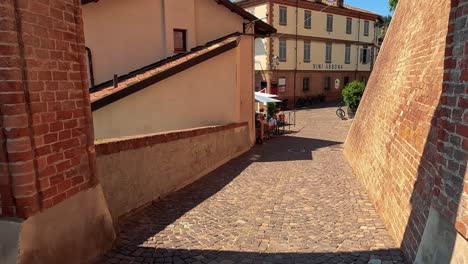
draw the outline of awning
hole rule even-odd
[[[258,95],[271,98],[277,98],[278,96],[279,95],[265,93],[259,92],[255,92],[256,96],[258,93]]]
[[[271,103],[280,102],[282,101],[272,98],[273,97],[278,97],[275,95],[267,94],[263,93],[255,92],[255,100],[258,102],[267,103]]]

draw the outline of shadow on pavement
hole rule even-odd
[[[379,263],[383,263],[387,264],[394,263],[405,263],[400,249],[391,249],[367,251],[337,252],[290,253],[286,252],[270,253],[249,252],[214,250],[204,250],[152,248],[139,247],[133,254],[127,255],[114,255],[104,259],[109,263],[227,263],[266,263],[282,263],[286,264],[291,263],[312,263],[317,264],[321,263],[325,264],[334,263],[352,263],[356,264]],[[368,262],[375,258],[374,262]]]

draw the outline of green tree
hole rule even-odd
[[[389,0],[389,8],[391,12],[395,11],[396,7],[398,3],[398,0]]]
[[[383,26],[385,29],[389,29],[388,28],[392,19],[392,16],[390,15],[386,15],[388,16],[384,16],[383,19]]]
[[[354,111],[357,110],[364,92],[365,86],[366,85],[362,82],[358,81],[354,81],[346,85],[342,92],[344,102],[345,102],[348,107]]]

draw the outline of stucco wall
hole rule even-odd
[[[243,32],[243,18],[237,14],[229,10],[225,7],[216,3],[214,0],[195,0],[195,15],[196,33],[197,43],[202,44],[219,38],[234,32]],[[185,3],[185,1],[176,1]]]
[[[338,64],[342,66],[340,69],[334,68],[327,69],[325,64],[326,60],[325,53],[326,55],[326,42],[318,41],[311,41],[310,44],[311,49],[310,62],[304,62],[304,40],[298,40],[297,47],[298,47],[297,58],[297,66],[298,70],[305,70],[328,71],[332,72],[337,71],[353,71],[357,69],[359,71],[371,71],[371,62],[364,64],[361,63],[358,49],[362,49],[363,45],[351,45],[350,62],[349,64],[345,64],[345,51],[346,45],[343,43],[332,43],[332,59],[331,64]],[[296,41],[293,39],[286,39],[287,56],[286,61],[279,62],[277,69],[282,70],[291,70],[295,68],[296,59],[295,61],[296,52],[295,54]],[[274,57],[279,55],[279,38],[273,38],[273,43]],[[313,67],[317,64],[323,65],[321,69],[315,68]],[[373,46],[368,46],[369,52]]]
[[[97,157],[97,174],[102,185],[108,206],[115,224],[119,217],[154,200],[162,197],[190,183],[231,159],[250,149],[248,125],[246,123],[223,126],[212,127],[165,133],[101,142],[96,145]]]
[[[113,74],[122,75],[134,70],[162,59],[165,57],[164,51],[165,47],[163,40],[164,30],[162,20],[163,16],[162,7],[162,0],[135,0],[131,1],[123,0],[102,0],[95,3],[86,4],[82,6],[85,41],[86,46],[91,48],[94,77],[96,84],[113,79]]]
[[[122,75],[170,56],[174,55],[174,48],[173,29],[182,29],[187,31],[187,50],[235,32],[243,32],[243,18],[212,0],[186,0],[182,1],[162,0],[103,0],[83,5],[83,15],[86,46],[91,49],[95,85],[112,79],[114,74]]]
[[[165,30],[166,34],[164,38],[159,40],[166,40],[166,57],[170,56],[174,54],[174,38],[173,29],[181,29],[186,30],[187,35],[186,38],[187,51],[198,45],[197,37],[195,15],[195,0],[174,1],[168,0],[164,0],[164,16],[165,20],[164,22]],[[145,8],[145,5],[140,7]]]
[[[308,9],[298,8],[298,34],[301,35],[347,40],[353,40],[363,42],[371,43],[374,41],[375,21],[360,19],[353,17],[352,30],[352,34],[346,34],[346,16],[329,13],[312,10],[311,29],[304,28],[304,10]],[[293,6],[288,6],[284,5],[287,9],[287,25],[279,25],[279,7],[283,5],[275,4],[273,6],[273,22],[272,26],[278,30],[278,33],[295,34],[296,30],[296,8]],[[333,15],[333,32],[327,32],[326,28],[327,16],[329,14]],[[369,36],[364,36],[364,21],[369,21]]]
[[[41,212],[29,218],[21,223],[18,245],[19,250],[16,264],[42,263],[68,263],[73,264],[88,263],[102,255],[111,248],[115,235],[112,220],[105,200],[101,186],[100,184],[81,192],[57,205],[47,210]]]
[[[95,139],[101,139],[151,133],[195,127],[224,124],[239,121],[239,104],[237,72],[237,51],[233,49],[175,75],[93,112]],[[252,85],[242,89],[251,89]]]

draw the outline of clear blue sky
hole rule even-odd
[[[377,13],[383,16],[391,14],[389,11],[388,4],[388,0],[345,0],[345,4],[346,4],[364,9]]]

